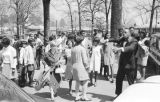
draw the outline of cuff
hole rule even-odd
[[[124,48],[123,47],[121,48],[122,52],[124,52]]]

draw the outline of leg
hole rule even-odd
[[[52,86],[49,86],[51,94],[51,100],[54,100],[54,92]]]
[[[93,84],[93,80],[92,82],[93,78],[93,71],[91,71],[90,76],[90,84]]]
[[[144,65],[142,68],[142,78],[144,81],[146,72],[146,67]]]
[[[95,72],[95,82],[94,84],[96,87],[97,83],[97,76],[98,72],[96,70]]]
[[[126,72],[127,78],[129,85],[130,85],[134,84],[135,76],[135,69],[127,69]]]
[[[69,82],[69,92],[73,91],[72,90],[72,79],[70,79]]]
[[[76,99],[74,100],[79,100],[80,99],[79,92],[80,82],[78,81],[76,81],[76,85],[75,89],[77,89],[75,91],[76,95]]]
[[[122,91],[123,80],[125,76],[125,72],[124,69],[120,68],[119,68],[117,73],[116,80],[116,89],[115,93],[118,95],[120,95]]]
[[[113,78],[114,80],[114,74],[113,65],[111,63],[110,67],[111,73],[111,80],[112,84],[114,82]]]
[[[90,100],[87,98],[86,92],[87,94],[87,87],[88,81],[86,80],[87,81],[83,81],[82,84],[82,99],[86,100]]]

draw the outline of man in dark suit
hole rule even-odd
[[[133,84],[135,79],[136,62],[135,57],[135,53],[136,55],[138,45],[135,34],[133,32],[132,34],[128,31],[130,30],[126,30],[127,41],[125,44],[123,41],[123,47],[115,49],[118,51],[121,51],[121,53],[119,61],[119,68],[117,73],[116,82],[116,93],[117,95],[121,94],[122,90],[122,86],[125,75],[127,76],[127,78],[129,85]]]

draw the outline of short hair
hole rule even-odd
[[[131,28],[135,29],[132,25],[130,28],[129,26],[129,30],[133,29]]]
[[[77,45],[81,44],[81,43],[84,39],[85,38],[81,35],[77,35],[75,39],[76,44],[79,44]]]
[[[28,38],[28,42],[29,44],[35,41],[33,40],[35,39],[30,38],[29,40]]]
[[[147,40],[143,43],[148,47],[150,46],[150,40]]]
[[[10,45],[10,39],[6,37],[5,36],[2,40],[2,44],[8,46]]]
[[[97,37],[92,41],[95,42],[99,43],[100,41],[101,40]]]
[[[140,32],[140,33],[144,39],[146,37],[146,33],[143,31]]]
[[[51,41],[55,39],[56,37],[53,35],[49,37],[49,41]]]

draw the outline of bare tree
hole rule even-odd
[[[111,0],[102,0],[104,3],[105,8],[105,12],[106,24],[106,33],[108,33],[109,26],[109,22],[108,21],[109,15],[111,8]]]
[[[38,0],[10,0],[10,6],[16,13],[17,18],[16,16],[17,20],[16,22],[17,26],[17,34],[19,38],[20,34],[20,28],[19,28],[21,24],[22,28],[22,29],[24,33],[24,28],[26,23],[27,23],[29,17],[38,6],[39,4],[40,3],[36,1]]]
[[[50,29],[50,1],[52,0],[42,0],[43,4],[44,18],[44,43],[45,47],[47,44],[48,36]]]
[[[90,19],[91,17],[91,33],[93,36],[94,23],[95,17],[97,12],[103,11],[102,10],[101,4],[104,3],[100,0],[86,0],[85,2],[85,6],[83,12],[83,14],[84,12],[86,17],[88,14]]]
[[[81,11],[82,13],[82,9],[84,6],[84,1],[86,0],[75,0],[77,1],[78,11],[79,23],[79,32],[81,30],[82,24],[82,16]]]
[[[119,36],[118,33],[118,29],[122,27],[122,0],[112,0],[112,6],[111,21],[111,37],[116,38]]]
[[[69,9],[69,14],[71,22],[71,26],[72,32],[73,34],[73,18],[71,6],[71,2],[68,1],[70,0],[65,0]]]

